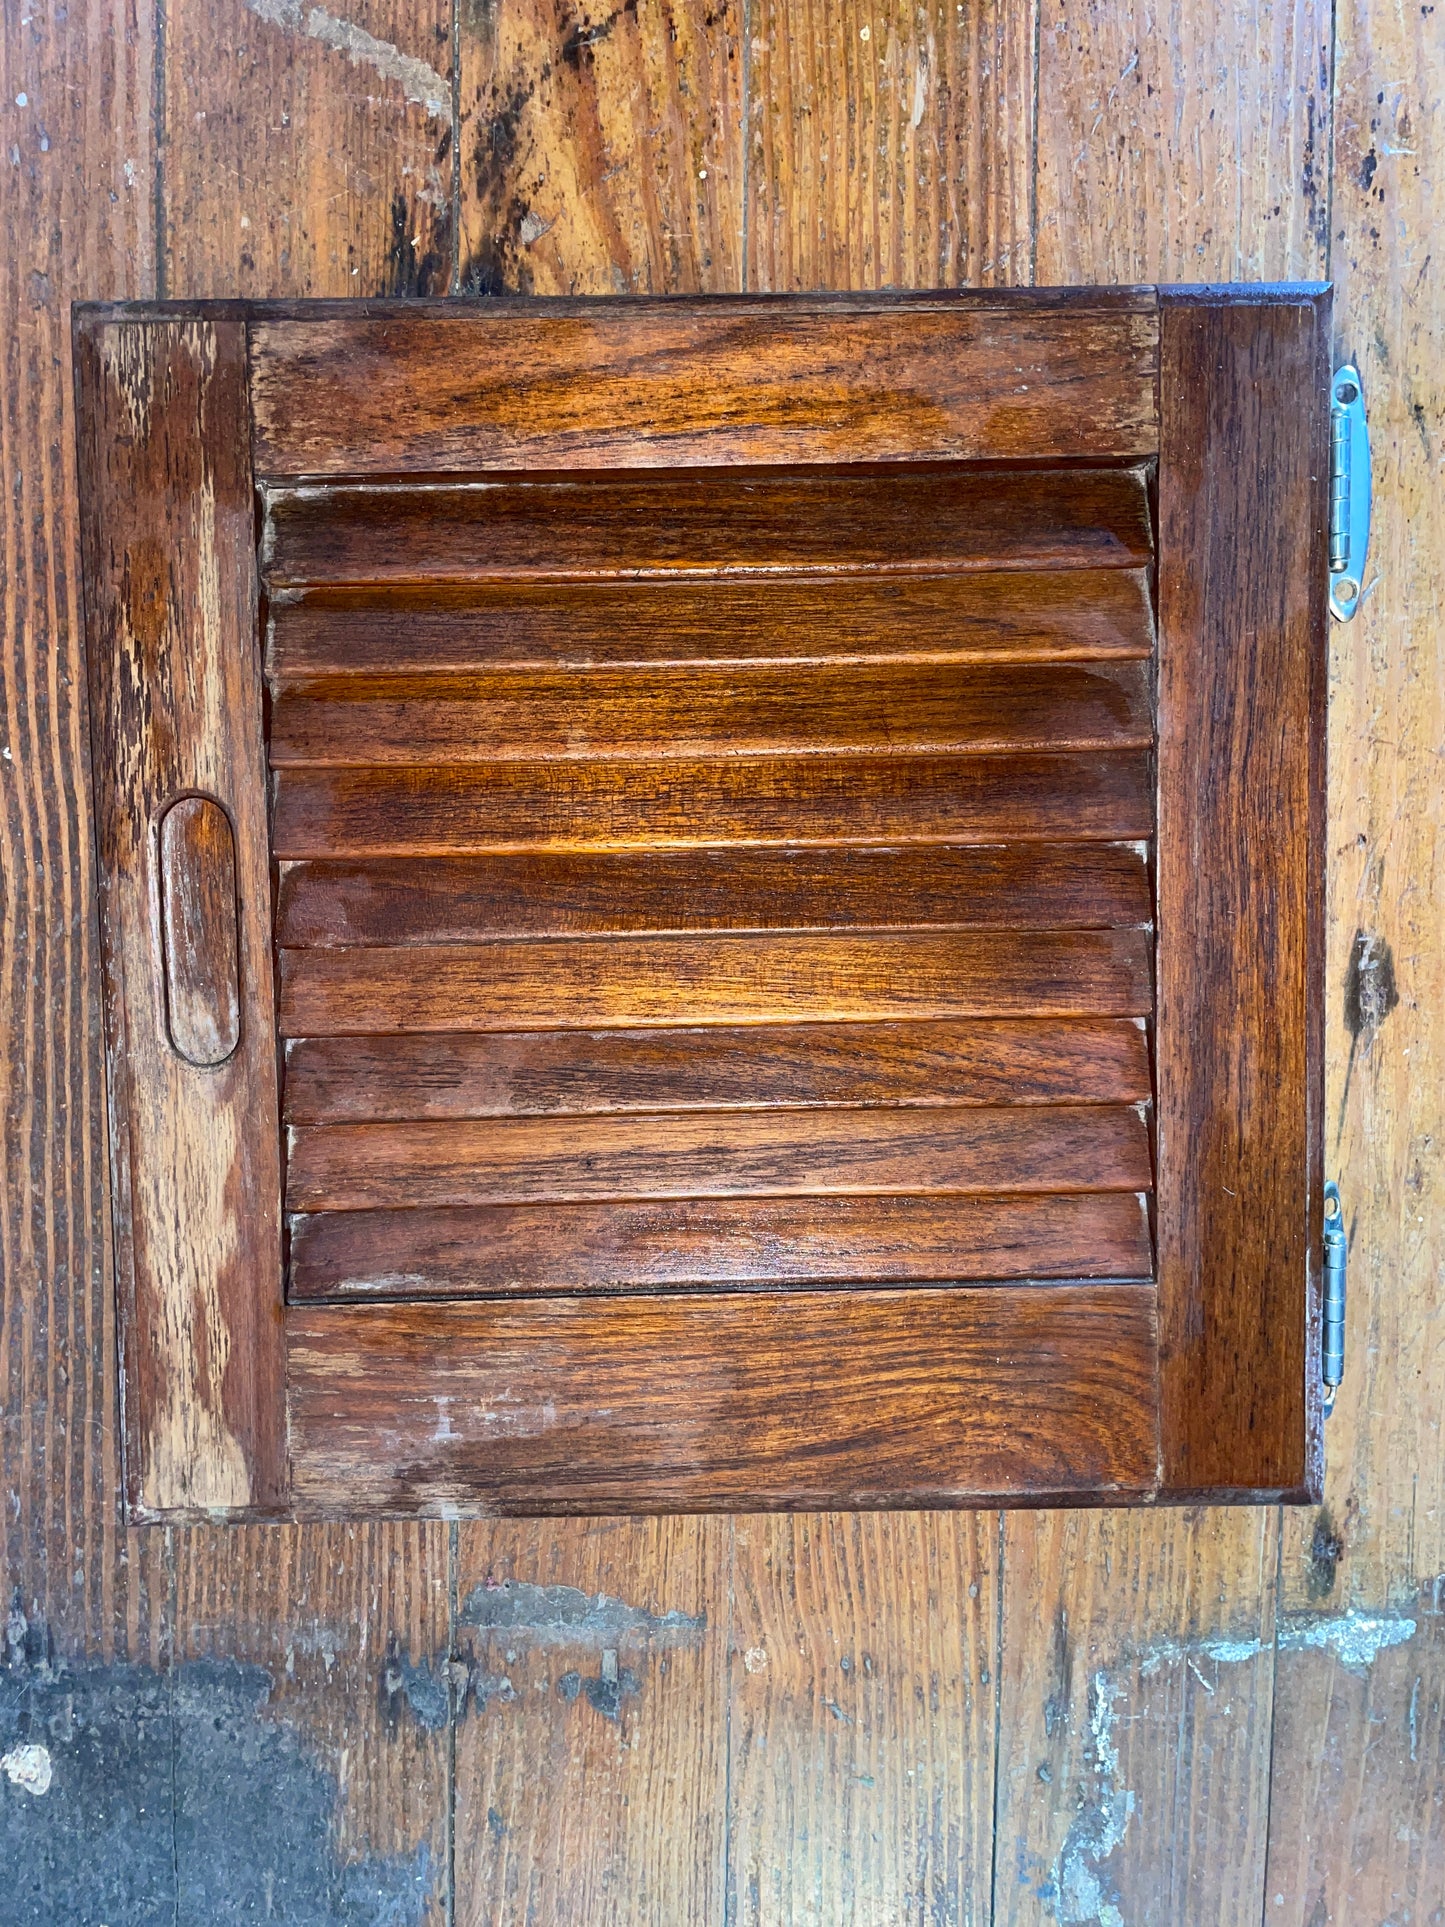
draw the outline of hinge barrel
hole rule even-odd
[[[1343,1375],[1345,1335],[1348,1238],[1344,1223],[1338,1185],[1331,1180],[1324,1187],[1324,1220],[1323,1239],[1324,1273],[1322,1355],[1322,1373],[1325,1411],[1332,1410],[1337,1390]]]
[[[1342,622],[1355,614],[1363,589],[1371,513],[1371,471],[1367,421],[1359,371],[1348,363],[1336,371],[1331,382],[1330,403],[1329,602],[1332,614]]]

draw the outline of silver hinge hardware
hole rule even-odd
[[[1338,1185],[1331,1180],[1325,1184],[1323,1242],[1324,1268],[1322,1370],[1324,1411],[1328,1414],[1333,1408],[1336,1394],[1343,1375],[1345,1332],[1348,1237],[1345,1227]]]
[[[1329,556],[1329,598],[1331,613],[1340,621],[1349,620],[1356,612],[1363,587],[1370,529],[1372,487],[1368,427],[1359,371],[1348,363],[1336,371],[1331,382],[1331,474]]]

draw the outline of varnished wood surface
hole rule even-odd
[[[1061,1020],[968,1018],[914,1023],[881,1021],[616,1030],[376,1035],[298,1038],[286,1047],[285,1116],[293,1123],[433,1119],[821,1106],[1147,1102],[1152,1092],[1147,1035],[1140,1019]]]
[[[167,1031],[173,1047],[192,1064],[210,1067],[221,1063],[235,1050],[240,1034],[239,918],[234,835],[224,809],[210,798],[187,797],[169,806],[159,824],[159,888]]]
[[[1140,567],[1152,557],[1152,537],[1144,475],[1138,469],[940,467],[687,470],[659,477],[609,473],[604,463],[589,476],[483,479],[449,485],[406,482],[268,490],[261,557],[268,582],[283,591],[299,584],[526,581],[543,577],[581,583],[677,574],[702,578],[795,573],[926,575],[952,570]]]
[[[1262,329],[1257,308],[1179,294],[1164,298],[1160,470],[1158,1142],[1159,1267],[1166,1490],[1182,1493],[1215,1487],[1273,1487],[1317,1497],[1321,1476],[1318,1340],[1322,1154],[1323,733],[1328,450],[1326,411],[1302,409],[1299,398],[1327,390],[1328,297],[1272,308]],[[1272,510],[1261,515],[1253,483],[1267,473]],[[1211,1254],[1207,1293],[1197,1258]],[[1199,861],[1211,846],[1228,860]]]
[[[279,1140],[260,677],[253,644],[257,617],[244,332],[237,324],[181,323],[139,331],[123,322],[78,330],[87,634],[107,1002],[115,1238],[126,1386],[128,1501],[139,1515],[197,1508],[274,1511],[287,1491],[282,1394]],[[239,956],[241,1045],[216,1066],[189,1061],[164,1029],[166,958],[155,925],[157,818],[195,791],[224,805],[233,839],[233,948]],[[179,988],[193,972],[173,906],[167,913],[171,983]],[[201,913],[215,923],[217,889],[202,889]],[[179,879],[173,839],[168,881]]]
[[[576,303],[565,313],[479,307],[466,319],[393,317],[316,325],[301,321],[259,321],[252,329],[256,469],[265,476],[388,474],[410,469],[561,468],[599,456],[615,466],[951,459],[985,456],[1124,459],[1150,456],[1157,445],[1157,323],[1150,294],[1098,304],[992,305],[940,295],[864,304],[820,303],[806,321],[761,302],[719,302],[703,320],[660,304]],[[436,354],[449,371],[440,393],[430,376]],[[1000,393],[1000,365],[1014,376]]]
[[[1018,933],[933,931],[588,938],[430,947],[290,950],[280,953],[279,1024],[285,1036],[659,1025],[694,1022],[730,1024],[837,1018],[1148,1016],[1152,1006],[1150,948],[1145,931],[1124,929]]]
[[[446,670],[584,668],[597,664],[711,661],[818,661],[883,657],[902,660],[987,663],[1148,658],[1153,648],[1153,621],[1147,579],[1141,572],[1110,569],[1056,571],[1017,569],[929,575],[708,578],[704,593],[688,581],[568,582],[333,588],[274,596],[268,610],[268,668],[277,693],[298,678],[341,671],[404,673]]]
[[[282,947],[379,946],[473,942],[492,937],[555,936],[607,932],[883,928],[941,924],[957,928],[1064,929],[1148,924],[1153,908],[1144,850],[1139,843],[1056,845],[722,848],[333,861],[288,861],[280,865],[275,935]]]
[[[540,1118],[298,1127],[293,1133],[286,1195],[291,1210],[351,1210],[639,1196],[677,1197],[931,1191],[1145,1190],[1152,1181],[1148,1133],[1137,1107],[1072,1105],[657,1114],[558,1120]]]
[[[669,757],[808,751],[1073,750],[1153,746],[1152,695],[1143,665],[1019,667],[973,671],[933,664],[879,670],[854,664],[840,670],[712,669],[508,675],[362,677],[347,673],[291,685],[273,704],[268,743],[273,768],[294,765],[460,764],[501,759]]]
[[[1149,1280],[1153,1252],[1143,1198],[1127,1191],[1036,1195],[975,1194],[962,1199],[917,1194],[796,1199],[638,1200],[595,1206],[489,1206],[429,1211],[341,1211],[291,1218],[289,1294],[293,1301],[359,1298],[480,1297],[630,1289],[647,1290],[767,1284],[1102,1278]]]
[[[1029,1286],[989,1291],[865,1292],[525,1301],[486,1305],[293,1307],[287,1315],[290,1430],[298,1505],[387,1510],[455,1506],[507,1512],[699,1510],[760,1503],[773,1507],[946,1504],[1027,1490],[1056,1494],[1147,1493],[1157,1478],[1154,1294],[1147,1286]]]
[[[724,468],[717,447],[639,475],[630,427],[614,422],[582,471],[421,481],[386,477],[266,485],[263,532],[282,1029],[298,1082],[286,1145],[296,1299],[340,1296],[308,1253],[435,1297],[476,1292],[479,1274],[505,1293],[634,1290],[677,1203],[670,1287],[923,1278],[1150,1277],[1147,1039],[1133,1031],[1133,1106],[1090,1100],[1100,1079],[1085,1047],[1050,1062],[1050,1044],[996,1020],[1147,1019],[1152,1010],[1146,849],[1152,823],[1151,522],[1146,475],[1108,445],[1065,467],[1048,433],[991,427],[986,450],[1032,466],[938,464],[927,432],[845,467],[810,443]],[[979,1053],[926,1068],[957,1023],[869,1103],[842,1088],[812,1104],[777,1077],[799,1046],[778,1046],[729,1107],[678,1051],[626,1097],[547,1115],[414,1103],[437,1048],[379,1096],[386,1037],[585,1032],[551,1064],[574,1085],[625,1063],[621,1030],[878,1024],[969,1017],[984,1021],[983,1056],[1019,1041],[1024,1055],[999,1104],[948,1101]],[[1038,1193],[1034,1225],[936,1221],[915,1247],[874,1195]],[[705,1254],[706,1210],[722,1199],[835,1198],[852,1222],[808,1255],[801,1221],[740,1220]],[[767,325],[783,361],[812,345],[813,315],[796,307]],[[457,1267],[460,1223],[501,1237],[486,1269]],[[407,319],[386,317],[373,349],[404,375]],[[269,330],[309,326],[252,317],[258,397],[265,391]],[[927,304],[893,304],[894,342],[905,349]],[[1107,1227],[1070,1194],[1125,1193]],[[823,1046],[879,1065],[891,1037]],[[1083,311],[1066,303],[1017,309],[1068,329]],[[318,1118],[304,1080],[321,1063],[333,1094]],[[536,426],[546,427],[545,356],[532,358]],[[552,310],[537,322],[589,326],[604,310]],[[1007,393],[1028,393],[1017,358],[997,364]],[[918,365],[941,420],[953,391]],[[622,1209],[651,1201],[640,1244]],[[693,316],[702,335],[729,319],[713,307]],[[379,661],[363,641],[381,623],[390,638]],[[433,352],[463,345],[441,318]],[[449,463],[414,447],[401,466]],[[385,1247],[357,1265],[365,1235]],[[452,423],[476,426],[454,395]]]
[[[1148,837],[1154,828],[1150,757],[1143,751],[1115,750],[1080,754],[1024,752],[997,756],[874,754],[845,757],[759,756],[444,766],[281,770],[274,784],[273,853],[279,858],[455,854],[506,849],[825,843],[883,844],[906,840],[1001,842],[1020,839],[1094,838],[1113,841]]]

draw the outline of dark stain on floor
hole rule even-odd
[[[434,1873],[424,1847],[411,1857],[340,1862],[332,1830],[338,1786],[285,1722],[267,1710],[274,1682],[263,1667],[224,1662],[187,1662],[168,1672],[130,1664],[66,1666],[11,1645],[11,1662],[0,1669],[0,1868],[4,1870],[0,1914],[7,1927],[236,1927],[243,1923],[284,1923],[288,1927],[418,1927],[427,1909]]]

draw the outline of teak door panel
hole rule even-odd
[[[134,1513],[463,1509],[528,1511],[1305,1497],[1318,1481],[1319,993],[1327,298],[1317,288],[662,302],[80,310],[77,319],[95,777],[102,862],[129,1502]]]

